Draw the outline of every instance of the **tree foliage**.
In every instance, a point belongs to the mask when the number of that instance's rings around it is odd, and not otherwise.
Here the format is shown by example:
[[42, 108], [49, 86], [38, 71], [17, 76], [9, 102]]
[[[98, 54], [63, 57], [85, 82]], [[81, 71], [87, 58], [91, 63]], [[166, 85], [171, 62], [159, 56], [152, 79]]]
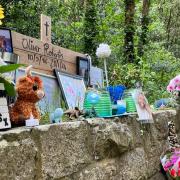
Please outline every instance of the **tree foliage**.
[[52, 20], [52, 43], [77, 51], [88, 53], [91, 55], [96, 64], [99, 64], [95, 60], [95, 50], [99, 43], [108, 43], [112, 50], [112, 54], [108, 61], [108, 65], [110, 80], [111, 84], [124, 84], [129, 87], [133, 87], [136, 81], [142, 81], [145, 89], [151, 102], [162, 97], [169, 96], [166, 92], [166, 86], [171, 78], [180, 72], [180, 42], [179, 38], [180, 34], [180, 18], [179, 14], [180, 4], [180, 0], [126, 0], [122, 1], [116, 0], [43, 0], [33, 0], [29, 1], [23, 0], [0, 0], [0, 4], [5, 8], [5, 16], [4, 25], [21, 33], [38, 38], [40, 34], [40, 13], [51, 16]]

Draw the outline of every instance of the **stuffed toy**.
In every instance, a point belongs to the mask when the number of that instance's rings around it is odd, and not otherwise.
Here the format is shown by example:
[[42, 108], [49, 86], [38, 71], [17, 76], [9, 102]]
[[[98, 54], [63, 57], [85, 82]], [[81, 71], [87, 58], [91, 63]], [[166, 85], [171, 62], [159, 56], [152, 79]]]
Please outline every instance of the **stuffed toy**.
[[40, 100], [45, 96], [45, 94], [43, 90], [43, 85], [42, 81], [39, 77], [31, 75], [30, 70], [32, 66], [28, 66], [25, 71], [26, 75], [25, 77], [21, 77], [17, 82], [16, 87], [16, 91], [18, 96], [16, 101], [14, 105], [10, 108], [10, 117], [12, 124], [12, 125], [16, 126], [17, 125], [25, 125], [25, 120], [29, 119], [31, 116], [31, 115], [36, 119], [40, 120], [40, 114], [37, 108], [36, 107], [36, 103]]

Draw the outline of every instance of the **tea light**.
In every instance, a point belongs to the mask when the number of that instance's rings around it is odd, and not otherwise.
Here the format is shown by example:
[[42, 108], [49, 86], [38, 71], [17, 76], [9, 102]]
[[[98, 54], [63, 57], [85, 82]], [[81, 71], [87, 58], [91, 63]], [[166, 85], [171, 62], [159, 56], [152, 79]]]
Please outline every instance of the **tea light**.
[[30, 119], [27, 119], [25, 122], [26, 127], [32, 127], [40, 125], [39, 124], [39, 120], [38, 119], [34, 119], [33, 115], [31, 113]]

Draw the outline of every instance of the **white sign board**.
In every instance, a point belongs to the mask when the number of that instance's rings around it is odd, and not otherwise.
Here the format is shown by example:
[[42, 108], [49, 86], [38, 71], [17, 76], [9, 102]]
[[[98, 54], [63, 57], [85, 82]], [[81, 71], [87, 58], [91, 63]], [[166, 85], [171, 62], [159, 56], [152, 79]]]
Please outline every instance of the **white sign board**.
[[84, 82], [83, 77], [79, 76], [75, 76], [63, 73], [56, 70], [56, 74], [60, 85], [66, 102], [69, 109], [74, 109], [76, 107], [80, 108], [78, 109], [83, 109], [83, 105], [84, 101], [86, 88]]
[[1, 83], [0, 84], [0, 129], [12, 128], [11, 127], [11, 123], [10, 121], [8, 109], [7, 102], [5, 95], [4, 85]]

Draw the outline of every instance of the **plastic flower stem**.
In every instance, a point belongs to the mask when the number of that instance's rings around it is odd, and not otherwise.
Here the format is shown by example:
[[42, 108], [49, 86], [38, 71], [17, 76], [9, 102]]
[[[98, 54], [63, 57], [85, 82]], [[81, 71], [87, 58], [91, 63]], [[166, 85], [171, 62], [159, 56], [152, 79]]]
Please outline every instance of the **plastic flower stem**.
[[106, 86], [109, 87], [108, 77], [107, 70], [106, 58], [104, 58], [104, 67], [106, 80]]

